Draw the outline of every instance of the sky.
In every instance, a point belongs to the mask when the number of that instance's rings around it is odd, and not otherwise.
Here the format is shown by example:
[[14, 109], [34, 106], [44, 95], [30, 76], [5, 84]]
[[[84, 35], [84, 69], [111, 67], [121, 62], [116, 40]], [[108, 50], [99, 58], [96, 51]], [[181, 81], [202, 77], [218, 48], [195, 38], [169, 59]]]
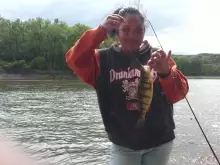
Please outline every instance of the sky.
[[[220, 0], [141, 0], [140, 5], [141, 11], [144, 12], [152, 24], [161, 43], [165, 51], [171, 50], [173, 53], [182, 54], [214, 53], [220, 53], [220, 21], [218, 21], [217, 15], [220, 15], [220, 11], [218, 7], [220, 3]], [[51, 19], [58, 18], [71, 26], [77, 23], [81, 23], [86, 24], [94, 28], [103, 22], [106, 16], [113, 11], [119, 6], [124, 5], [122, 6], [134, 5], [136, 1], [126, 0], [92, 0], [94, 1], [86, 0], [0, 0], [0, 15], [8, 19], [13, 19], [20, 18], [22, 21], [30, 18], [41, 17]], [[148, 27], [145, 38], [154, 46], [159, 46], [151, 28]]]

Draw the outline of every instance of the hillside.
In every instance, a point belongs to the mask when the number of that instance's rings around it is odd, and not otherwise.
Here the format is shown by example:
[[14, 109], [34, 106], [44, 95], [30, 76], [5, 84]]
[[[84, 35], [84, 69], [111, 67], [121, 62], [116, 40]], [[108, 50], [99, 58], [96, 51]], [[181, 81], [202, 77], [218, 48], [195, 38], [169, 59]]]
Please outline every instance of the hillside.
[[[72, 71], [67, 67], [64, 56], [68, 50], [80, 37], [85, 31], [92, 27], [78, 23], [73, 26], [69, 26], [64, 22], [56, 19], [52, 22], [42, 18], [30, 19], [26, 21], [22, 21], [18, 19], [14, 21], [8, 20], [0, 17], [0, 73], [9, 74], [32, 74], [71, 75], [72, 77]], [[213, 54], [203, 53], [205, 54], [193, 55], [174, 55], [173, 58], [177, 63], [180, 70], [187, 76], [220, 76], [220, 54]], [[115, 40], [113, 37], [101, 43], [100, 47], [109, 47]]]
[[186, 75], [189, 76], [220, 76], [220, 54], [214, 54], [202, 53], [204, 54], [192, 55], [183, 55], [173, 56], [173, 57], [177, 64], [179, 69]]

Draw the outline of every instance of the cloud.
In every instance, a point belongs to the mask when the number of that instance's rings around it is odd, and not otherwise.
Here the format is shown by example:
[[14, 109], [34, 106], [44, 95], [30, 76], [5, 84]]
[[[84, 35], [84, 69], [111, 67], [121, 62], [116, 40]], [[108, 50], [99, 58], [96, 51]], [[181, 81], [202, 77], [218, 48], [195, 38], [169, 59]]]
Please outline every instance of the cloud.
[[[135, 1], [121, 0], [120, 1], [116, 0], [102, 1], [104, 0], [96, 0], [95, 3], [89, 0], [73, 0], [75, 1], [69, 0], [8, 0], [6, 1], [0, 0], [1, 4], [0, 9], [0, 13], [5, 17], [12, 19], [19, 18], [23, 19], [27, 19], [31, 17], [38, 17], [38, 16], [46, 18], [53, 19], [57, 17], [65, 21], [69, 24], [73, 24], [77, 22], [82, 22], [94, 27], [101, 23], [107, 15], [115, 9], [120, 5], [125, 5], [134, 4]], [[175, 2], [175, 0], [169, 0], [164, 4], [162, 0], [154, 1], [156, 0], [151, 0], [147, 2], [146, 1], [140, 2], [143, 3], [144, 7], [151, 18], [152, 21], [155, 22], [155, 26], [161, 28], [161, 29], [168, 26], [174, 26], [178, 21], [170, 16], [170, 6], [171, 2]]]
[[7, 1], [0, 0], [1, 5], [0, 6], [0, 12], [3, 17], [10, 19], [15, 19], [20, 18], [21, 20], [25, 20], [31, 18], [40, 17], [38, 16], [43, 16], [42, 13], [48, 10], [53, 2], [53, 0], [38, 0], [40, 1], [34, 0], [29, 1], [27, 0], [5, 0]]
[[[218, 0], [212, 0], [208, 1], [202, 0], [193, 0], [188, 15], [190, 16], [182, 28], [176, 28], [168, 30], [167, 32], [161, 33], [158, 35], [161, 43], [166, 50], [167, 51], [170, 49], [174, 51], [174, 52], [195, 54], [205, 52], [216, 53], [220, 53], [220, 49], [219, 42], [220, 34], [219, 30], [220, 28], [220, 24], [217, 20], [217, 15], [220, 15], [220, 11], [218, 9], [219, 4]], [[149, 36], [145, 36], [152, 44], [157, 46], [158, 44], [155, 37]]]
[[[145, 12], [147, 12], [147, 17], [151, 22], [163, 46], [166, 50], [171, 49], [175, 52], [193, 53], [206, 52], [220, 52], [218, 44], [220, 25], [217, 20], [217, 15], [220, 15], [220, 12], [217, 7], [219, 4], [218, 0], [184, 0], [180, 1], [174, 0], [149, 0], [147, 1], [141, 0], [141, 9]], [[86, 24], [92, 27], [96, 27], [103, 22], [106, 16], [120, 5], [127, 5], [134, 4], [136, 1], [129, 0], [97, 0], [95, 1], [85, 0], [15, 0], [0, 0], [0, 13], [4, 18], [13, 19], [19, 18], [23, 20], [30, 18], [41, 17], [53, 20], [54, 18], [58, 18], [61, 20], [66, 22], [70, 25], [77, 23], [81, 23]], [[151, 42], [157, 45], [152, 29], [149, 27], [146, 34]]]

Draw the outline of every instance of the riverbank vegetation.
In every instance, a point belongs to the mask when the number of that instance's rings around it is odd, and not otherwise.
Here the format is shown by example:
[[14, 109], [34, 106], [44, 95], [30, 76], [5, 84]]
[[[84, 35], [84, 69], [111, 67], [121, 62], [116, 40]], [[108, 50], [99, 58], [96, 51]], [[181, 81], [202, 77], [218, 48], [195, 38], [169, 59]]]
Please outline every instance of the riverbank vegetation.
[[[29, 74], [36, 73], [40, 74], [47, 73], [64, 73], [72, 75], [72, 71], [67, 67], [65, 60], [65, 54], [68, 50], [80, 37], [85, 31], [92, 28], [86, 25], [78, 23], [73, 26], [68, 26], [66, 23], [56, 19], [52, 21], [45, 19], [39, 18], [22, 21], [18, 19], [16, 20], [8, 20], [0, 17], [0, 72], [10, 73]], [[216, 54], [202, 53], [204, 54], [192, 55], [174, 55], [173, 57], [177, 64], [179, 68], [185, 75], [190, 76], [220, 76], [220, 55]], [[111, 45], [116, 39], [108, 39], [101, 44], [100, 47], [107, 47]]]

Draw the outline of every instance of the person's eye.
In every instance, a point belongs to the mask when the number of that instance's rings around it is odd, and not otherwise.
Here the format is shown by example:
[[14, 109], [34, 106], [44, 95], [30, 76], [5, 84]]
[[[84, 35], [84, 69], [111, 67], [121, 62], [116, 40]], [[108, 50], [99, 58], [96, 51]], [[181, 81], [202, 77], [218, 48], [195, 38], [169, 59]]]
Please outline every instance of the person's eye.
[[141, 33], [145, 30], [142, 28], [138, 28], [136, 31], [136, 32]]
[[123, 28], [122, 31], [125, 32], [129, 32], [129, 28]]

